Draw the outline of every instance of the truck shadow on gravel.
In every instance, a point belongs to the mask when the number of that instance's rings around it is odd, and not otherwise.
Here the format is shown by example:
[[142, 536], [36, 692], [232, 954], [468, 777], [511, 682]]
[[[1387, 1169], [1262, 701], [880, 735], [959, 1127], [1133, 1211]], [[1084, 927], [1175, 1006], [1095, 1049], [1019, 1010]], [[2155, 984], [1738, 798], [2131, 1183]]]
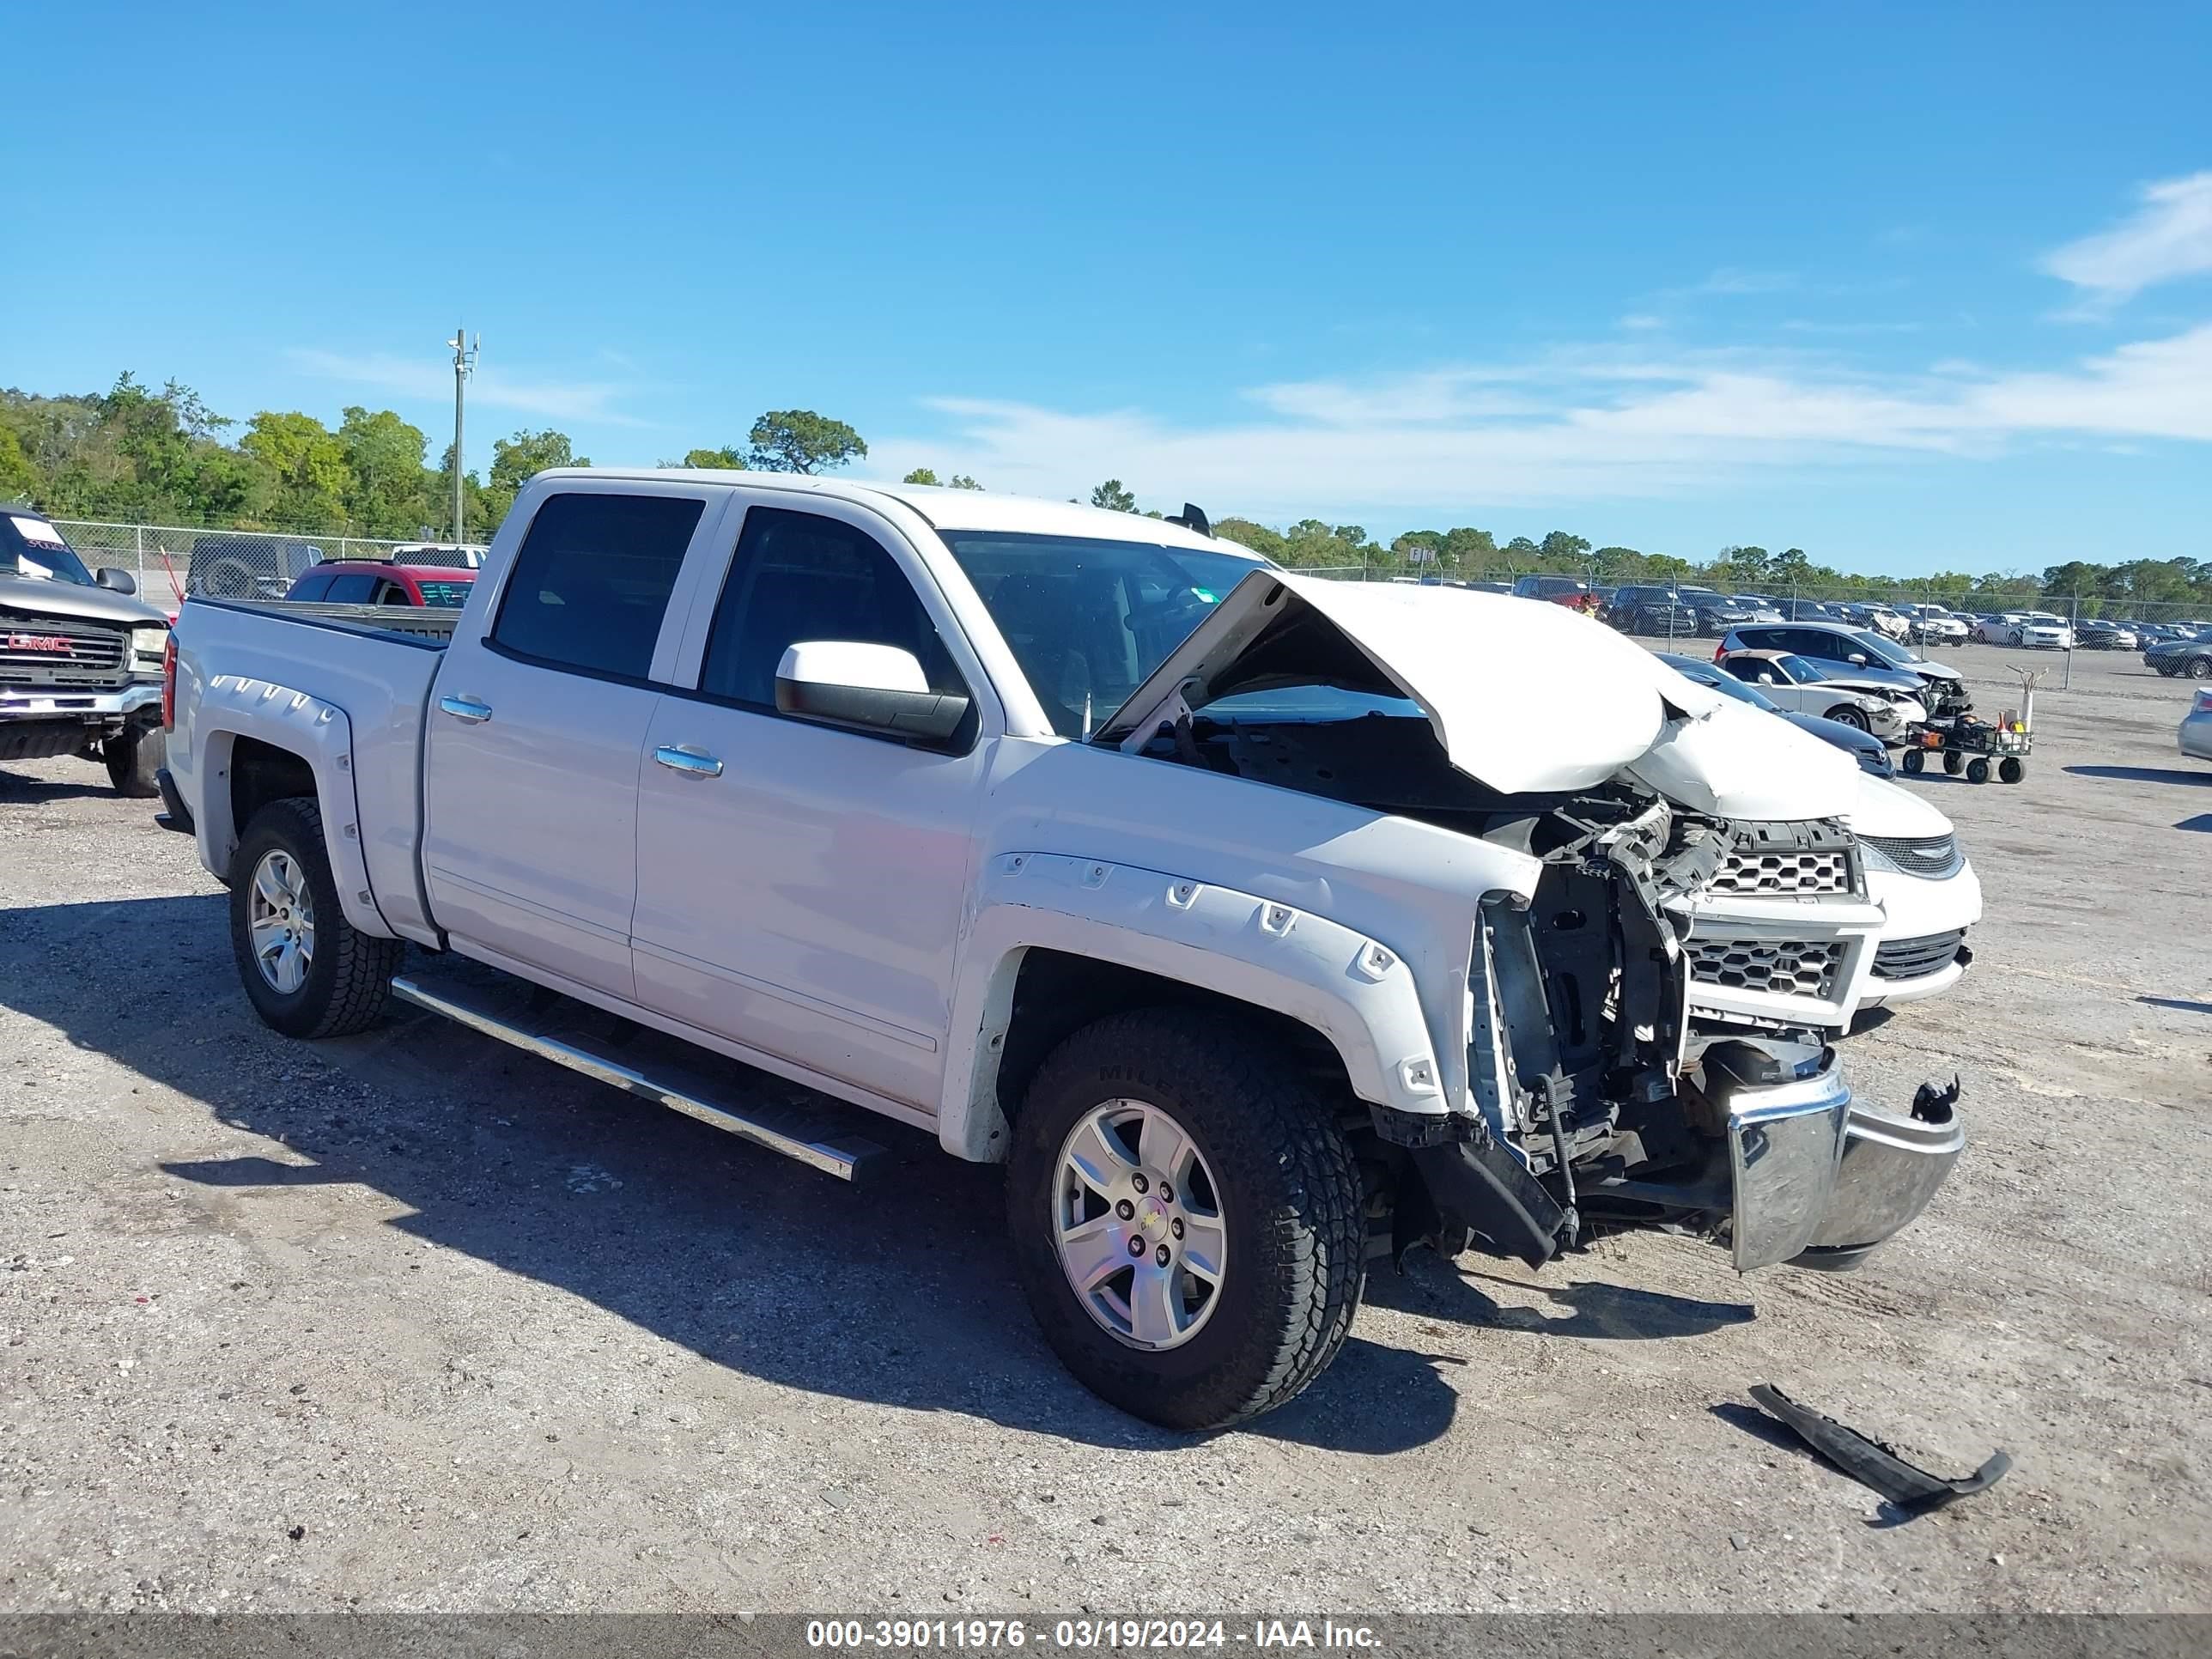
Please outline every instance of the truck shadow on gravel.
[[0, 805], [36, 805], [52, 801], [94, 797], [113, 798], [115, 793], [95, 763], [82, 763], [86, 768], [86, 780], [56, 781], [30, 776], [0, 767]]
[[[252, 1194], [350, 1183], [370, 1188], [412, 1212], [385, 1224], [416, 1239], [571, 1293], [723, 1367], [790, 1388], [893, 1407], [959, 1413], [1107, 1449], [1146, 1451], [1189, 1446], [1193, 1438], [1152, 1428], [1100, 1403], [1065, 1373], [1032, 1327], [1006, 1257], [999, 1171], [949, 1158], [926, 1133], [878, 1121], [869, 1131], [893, 1150], [893, 1168], [859, 1190], [427, 1015], [394, 1018], [365, 1036], [308, 1045], [284, 1041], [255, 1020], [235, 982], [221, 894], [16, 908], [0, 933], [0, 1003], [203, 1105], [219, 1122], [282, 1145], [238, 1156], [159, 1161], [166, 1175], [226, 1195], [237, 1226], [252, 1227]], [[1429, 1443], [1449, 1430], [1459, 1401], [1443, 1370], [1465, 1362], [1354, 1338], [1307, 1395], [1245, 1431], [1291, 1442], [1376, 1455]], [[440, 1265], [394, 1249], [386, 1257], [394, 1278]], [[317, 1310], [295, 1303], [303, 1350]]]

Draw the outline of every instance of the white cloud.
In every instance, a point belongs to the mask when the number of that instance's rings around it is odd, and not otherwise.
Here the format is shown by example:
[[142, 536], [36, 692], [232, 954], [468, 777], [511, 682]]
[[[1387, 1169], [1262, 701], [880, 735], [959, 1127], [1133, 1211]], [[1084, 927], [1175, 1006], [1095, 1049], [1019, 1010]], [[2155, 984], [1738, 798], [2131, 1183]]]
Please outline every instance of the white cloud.
[[946, 397], [928, 401], [953, 429], [935, 441], [892, 436], [872, 447], [872, 470], [893, 477], [917, 464], [970, 471], [992, 488], [1058, 497], [1080, 494], [1109, 474], [1129, 481], [1146, 503], [1187, 497], [1272, 519], [1352, 511], [1522, 506], [1675, 495], [1737, 483], [1753, 472], [1843, 467], [1885, 458], [1984, 458], [2022, 441], [2091, 439], [2212, 441], [2212, 324], [2044, 372], [1994, 372], [1962, 363], [1903, 377], [1850, 376], [1817, 356], [1732, 352], [1644, 356], [1613, 348], [1570, 349], [1525, 364], [1453, 366], [1373, 381], [1298, 381], [1248, 391], [1258, 415], [1210, 425], [1174, 424], [1139, 409], [1085, 414], [1004, 400]]
[[[481, 363], [468, 382], [470, 404], [505, 409], [548, 418], [641, 427], [646, 423], [612, 407], [635, 388], [626, 384], [609, 381], [536, 380], [510, 375], [495, 363]], [[296, 366], [313, 374], [362, 388], [425, 401], [450, 401], [453, 385], [451, 362], [381, 354], [353, 355], [309, 349], [294, 349], [287, 355]]]
[[1649, 313], [1632, 313], [1619, 318], [1616, 325], [1623, 330], [1638, 331], [1650, 331], [1663, 327], [1663, 320], [1661, 317]]
[[2097, 306], [2114, 305], [2156, 283], [2212, 271], [2212, 170], [2144, 185], [2138, 210], [2113, 228], [2056, 249], [2041, 261], [2043, 270], [2076, 287], [2090, 291]]

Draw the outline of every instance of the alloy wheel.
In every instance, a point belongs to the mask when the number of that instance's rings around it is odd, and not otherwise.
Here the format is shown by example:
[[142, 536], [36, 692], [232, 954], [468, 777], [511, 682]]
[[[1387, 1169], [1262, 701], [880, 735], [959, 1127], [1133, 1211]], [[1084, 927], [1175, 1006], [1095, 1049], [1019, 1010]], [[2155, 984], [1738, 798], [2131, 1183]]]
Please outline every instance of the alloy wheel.
[[1067, 1283], [1094, 1322], [1129, 1346], [1156, 1351], [1179, 1347], [1202, 1330], [1218, 1304], [1226, 1261], [1226, 1218], [1212, 1172], [1187, 1131], [1169, 1113], [1146, 1101], [1116, 1097], [1081, 1116], [1063, 1143], [1052, 1195], [1054, 1241]]
[[313, 900], [304, 870], [295, 858], [282, 850], [271, 850], [263, 855], [253, 871], [248, 900], [248, 921], [254, 959], [264, 980], [278, 993], [289, 995], [298, 992], [313, 966], [315, 937]]

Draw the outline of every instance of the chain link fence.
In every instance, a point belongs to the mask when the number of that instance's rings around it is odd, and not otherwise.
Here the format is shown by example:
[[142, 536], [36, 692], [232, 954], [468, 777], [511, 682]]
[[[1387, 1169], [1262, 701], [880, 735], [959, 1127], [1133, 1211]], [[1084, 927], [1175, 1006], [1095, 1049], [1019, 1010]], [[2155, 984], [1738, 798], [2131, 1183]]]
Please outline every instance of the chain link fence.
[[448, 546], [386, 538], [58, 520], [53, 521], [88, 567], [111, 566], [132, 572], [142, 596], [156, 602], [168, 596], [179, 600], [189, 594], [229, 598], [282, 598], [299, 575], [318, 562], [343, 560], [391, 561], [403, 554], [409, 563], [458, 565], [468, 562], [466, 553]]

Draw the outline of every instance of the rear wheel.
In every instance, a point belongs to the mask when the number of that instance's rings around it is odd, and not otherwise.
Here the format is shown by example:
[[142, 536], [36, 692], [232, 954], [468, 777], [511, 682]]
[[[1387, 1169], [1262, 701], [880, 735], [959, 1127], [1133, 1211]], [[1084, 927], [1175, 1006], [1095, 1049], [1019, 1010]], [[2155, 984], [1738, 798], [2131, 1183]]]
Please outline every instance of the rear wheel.
[[1899, 761], [1900, 769], [1908, 775], [1917, 775], [1923, 771], [1925, 764], [1925, 752], [1917, 747], [1905, 750]]
[[1984, 784], [1989, 781], [1990, 774], [1990, 763], [1987, 758], [1977, 757], [1967, 764], [1966, 774], [1967, 781], [1972, 784]]
[[234, 952], [245, 990], [263, 1021], [287, 1036], [316, 1038], [350, 1034], [373, 1024], [383, 1011], [391, 979], [402, 963], [404, 944], [362, 933], [346, 921], [328, 861], [318, 803], [309, 796], [270, 801], [255, 814], [236, 848], [230, 867], [230, 919]]
[[166, 759], [166, 735], [159, 725], [148, 720], [132, 723], [102, 744], [101, 754], [111, 783], [119, 794], [131, 798], [150, 798], [160, 793], [155, 775]]
[[2007, 784], [2016, 784], [2021, 781], [2025, 774], [2024, 762], [2017, 757], [2006, 757], [1999, 763], [1998, 775], [2001, 781]]
[[1966, 768], [1966, 757], [1955, 750], [1945, 753], [1943, 759], [1945, 773], [1956, 776]]
[[2024, 635], [2020, 629], [2015, 629], [2010, 631], [2008, 637], [2009, 645], [2015, 647], [2022, 647], [2024, 643]]
[[2191, 659], [2185, 671], [2188, 678], [2198, 680], [2212, 678], [2212, 657], [2198, 656]]
[[1215, 1015], [1164, 1009], [1111, 1016], [1073, 1034], [1044, 1062], [1022, 1106], [1008, 1175], [1009, 1216], [1018, 1277], [1047, 1340], [1079, 1381], [1125, 1411], [1178, 1431], [1217, 1429], [1287, 1402], [1328, 1364], [1347, 1334], [1364, 1285], [1365, 1240], [1359, 1176], [1351, 1146], [1320, 1090], [1250, 1033], [1225, 1029]]

